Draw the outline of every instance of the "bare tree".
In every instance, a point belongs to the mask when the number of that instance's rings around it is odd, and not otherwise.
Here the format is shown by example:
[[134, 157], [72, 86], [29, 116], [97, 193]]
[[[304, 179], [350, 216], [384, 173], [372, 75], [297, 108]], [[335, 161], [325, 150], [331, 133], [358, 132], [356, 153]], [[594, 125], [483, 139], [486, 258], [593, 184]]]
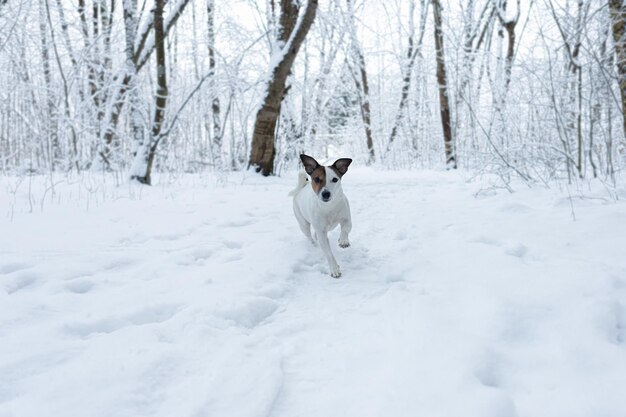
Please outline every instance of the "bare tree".
[[211, 106], [211, 116], [212, 134], [211, 146], [213, 162], [217, 169], [221, 169], [222, 165], [222, 160], [221, 156], [222, 148], [222, 134], [220, 116], [220, 103], [217, 85], [216, 72], [215, 47], [215, 36], [214, 17], [215, 9], [214, 0], [207, 0], [207, 41], [209, 62], [210, 94], [212, 95]]
[[568, 25], [571, 29], [565, 28], [557, 14], [552, 0], [549, 3], [552, 14], [565, 46], [569, 79], [566, 84], [568, 100], [565, 104], [568, 114], [566, 118], [566, 128], [571, 136], [576, 136], [577, 152], [576, 166], [579, 176], [583, 177], [583, 154], [582, 97], [582, 86], [583, 68], [579, 57], [582, 44], [582, 35], [589, 8], [590, 3], [585, 4], [583, 0], [577, 0], [577, 13], [576, 17], [571, 19], [575, 23]]
[[511, 74], [513, 63], [516, 44], [516, 40], [515, 29], [520, 17], [520, 0], [516, 0], [516, 6], [515, 11], [512, 16], [509, 17], [507, 13], [507, 0], [496, 0], [496, 13], [502, 26], [506, 30], [507, 36], [507, 49], [505, 61], [505, 74], [504, 91], [507, 92], [511, 79]]
[[154, 39], [156, 52], [157, 88], [155, 95], [155, 102], [154, 117], [149, 141], [145, 142], [136, 152], [133, 173], [131, 177], [141, 183], [151, 185], [151, 173], [158, 145], [163, 137], [162, 132], [163, 128], [168, 97], [166, 56], [165, 49], [165, 44], [166, 36], [163, 19], [164, 0], [155, 0], [154, 10], [153, 14], [154, 18]]
[[54, 94], [53, 82], [52, 77], [51, 60], [49, 55], [50, 47], [50, 42], [47, 27], [48, 29], [46, 14], [46, 0], [40, 0], [39, 5], [39, 23], [41, 46], [41, 52], [45, 85], [46, 104], [47, 110], [46, 136], [51, 170], [54, 170], [61, 156], [58, 134], [58, 118], [59, 114]]
[[364, 54], [356, 33], [355, 14], [354, 8], [352, 0], [347, 0], [349, 31], [351, 43], [350, 45], [353, 56], [356, 61], [356, 65], [352, 65], [352, 72], [359, 95], [361, 114], [366, 137], [366, 143], [368, 151], [368, 164], [374, 163], [375, 158], [375, 154], [372, 135], [369, 86], [367, 74], [366, 65]]
[[[333, 73], [332, 69], [347, 37], [345, 35], [348, 29], [344, 23], [345, 19], [339, 20], [335, 17], [340, 15], [341, 5], [340, 0], [336, 0], [329, 3], [328, 8], [321, 13], [316, 23], [317, 32], [321, 34], [319, 47], [319, 72], [311, 84], [310, 93], [310, 106], [303, 106], [303, 119], [303, 144], [302, 151], [310, 150], [323, 120], [324, 110], [330, 99], [328, 88], [333, 80]], [[305, 74], [309, 64], [305, 61]]]
[[287, 79], [298, 52], [314, 20], [319, 0], [308, 0], [306, 8], [302, 17], [297, 25], [300, 6], [291, 0], [281, 0], [280, 29], [278, 37], [279, 45], [279, 53], [272, 57], [271, 68], [271, 75], [261, 107], [257, 113], [252, 139], [251, 152], [248, 167], [253, 166], [257, 172], [261, 172], [265, 176], [271, 175], [274, 169], [275, 147], [275, 132], [282, 101], [287, 92], [285, 88]]
[[621, 98], [624, 136], [626, 136], [626, 4], [621, 0], [608, 0], [612, 26], [612, 31], [615, 48], [616, 62]]
[[436, 70], [439, 93], [440, 113], [442, 126], [446, 165], [449, 168], [457, 168], [454, 139], [452, 135], [448, 85], [445, 62], [445, 54], [442, 24], [442, 8], [439, 0], [431, 0], [433, 5], [434, 31], [436, 53], [437, 71]]
[[[298, 57], [294, 57], [315, 3], [299, 0], [243, 1], [237, 5], [255, 13], [254, 26], [240, 23], [240, 10], [215, 0], [195, 1], [193, 13], [181, 14], [190, 0], [164, 0], [159, 17], [153, 1], [125, 0], [38, 0], [0, 3], [0, 172], [16, 173], [108, 168], [122, 171], [147, 184], [155, 171], [240, 170], [249, 163], [265, 173], [292, 168], [298, 150], [308, 149], [331, 155], [334, 146], [372, 161], [376, 137], [385, 138], [383, 152], [390, 142], [395, 152], [379, 162], [387, 166], [431, 166], [441, 159], [441, 134], [449, 168], [461, 159], [466, 167], [493, 172], [507, 184], [512, 173], [530, 181], [571, 180], [586, 173], [618, 180], [624, 165], [624, 94], [625, 28], [622, 2], [586, 0], [395, 0], [391, 3], [354, 0], [331, 0], [318, 6]], [[177, 21], [195, 30], [189, 43], [175, 27]], [[427, 38], [429, 7], [433, 7], [435, 37]], [[272, 52], [269, 70], [257, 64], [267, 55], [264, 39]], [[165, 39], [165, 50], [157, 52], [157, 39]], [[163, 34], [154, 26], [161, 19]], [[405, 131], [409, 140], [398, 140]], [[395, 56], [399, 65], [389, 64]]]
[[[143, 104], [140, 98], [139, 86], [137, 80], [137, 66], [136, 57], [134, 53], [134, 44], [137, 33], [137, 7], [136, 0], [124, 0], [123, 7], [123, 13], [125, 32], [125, 69], [128, 80], [128, 95], [130, 103], [129, 114], [129, 123], [133, 140], [133, 156], [136, 157], [138, 151], [142, 151], [145, 144], [146, 118], [143, 113]], [[145, 172], [145, 168], [142, 167], [142, 159], [134, 160], [140, 162], [138, 166], [134, 164], [131, 168], [131, 177], [136, 176], [141, 177]]]
[[[473, 138], [472, 144], [475, 151], [476, 141], [476, 121], [472, 107], [476, 105], [474, 94], [475, 87], [480, 85], [482, 70], [474, 76], [474, 64], [481, 48], [488, 43], [489, 35], [493, 28], [495, 13], [496, 9], [491, 0], [486, 0], [476, 20], [474, 16], [474, 11], [476, 4], [474, 0], [468, 0], [465, 4], [463, 31], [463, 41], [461, 66], [458, 70], [460, 78], [456, 102], [456, 115], [453, 136], [459, 141], [462, 136], [469, 135]], [[464, 129], [464, 117], [469, 118], [468, 129]]]
[[[106, 167], [110, 167], [109, 155], [111, 146], [114, 140], [117, 126], [123, 107], [126, 102], [125, 97], [130, 85], [133, 75], [124, 70], [114, 77], [110, 83], [113, 91], [107, 95], [107, 103], [98, 106], [98, 108], [104, 108], [103, 124], [100, 143], [103, 148], [99, 153], [100, 158]], [[155, 49], [155, 18], [154, 14], [156, 6], [147, 18], [146, 24], [141, 25], [141, 30], [137, 30], [136, 35], [133, 62], [134, 60], [137, 74], [148, 61]], [[179, 0], [170, 8], [170, 12], [164, 19], [164, 37], [166, 38], [182, 14], [189, 1], [190, 0]], [[139, 22], [139, 16], [136, 15], [136, 21]]]
[[426, 23], [428, 4], [428, 0], [420, 0], [420, 21], [417, 35], [415, 32], [414, 18], [415, 0], [411, 0], [409, 4], [409, 29], [408, 44], [405, 62], [403, 65], [403, 74], [401, 96], [391, 132], [389, 138], [387, 148], [388, 152], [397, 135], [398, 130], [403, 120], [404, 110], [408, 100], [411, 87], [412, 74], [416, 59], [421, 53], [422, 46]]
[[[506, 99], [509, 91], [516, 44], [516, 38], [515, 29], [519, 20], [520, 12], [520, 0], [517, 0], [514, 12], [510, 17], [508, 11], [511, 6], [506, 0], [495, 0], [495, 10], [501, 28], [505, 29], [507, 36], [507, 47], [504, 62], [504, 77], [498, 77], [503, 80], [499, 85], [496, 82], [494, 96], [494, 117], [499, 123], [496, 127], [497, 132], [502, 137], [506, 136], [503, 133], [506, 127], [505, 118], [505, 113]], [[501, 54], [498, 58], [501, 59]]]

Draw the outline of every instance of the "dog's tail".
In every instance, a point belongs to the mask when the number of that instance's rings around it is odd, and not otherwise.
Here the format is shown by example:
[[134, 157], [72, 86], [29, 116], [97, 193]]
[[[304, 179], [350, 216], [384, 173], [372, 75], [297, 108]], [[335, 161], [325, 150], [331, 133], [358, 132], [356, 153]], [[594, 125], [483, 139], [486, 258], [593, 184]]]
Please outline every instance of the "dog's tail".
[[298, 177], [298, 182], [296, 188], [291, 191], [291, 192], [287, 195], [296, 197], [295, 196], [301, 189], [305, 187], [308, 180], [307, 181], [307, 176], [305, 172], [304, 171], [300, 171]]

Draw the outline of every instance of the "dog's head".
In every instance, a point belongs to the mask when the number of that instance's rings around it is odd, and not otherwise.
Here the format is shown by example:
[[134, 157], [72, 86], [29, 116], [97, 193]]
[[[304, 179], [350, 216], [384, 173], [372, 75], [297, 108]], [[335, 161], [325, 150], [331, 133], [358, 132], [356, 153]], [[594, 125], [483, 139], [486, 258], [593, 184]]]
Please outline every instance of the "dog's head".
[[318, 197], [324, 202], [331, 202], [335, 196], [341, 195], [342, 191], [341, 186], [341, 178], [347, 171], [353, 159], [343, 158], [336, 160], [332, 166], [322, 166], [313, 158], [307, 155], [301, 154], [300, 158], [308, 175], [310, 176], [312, 188]]

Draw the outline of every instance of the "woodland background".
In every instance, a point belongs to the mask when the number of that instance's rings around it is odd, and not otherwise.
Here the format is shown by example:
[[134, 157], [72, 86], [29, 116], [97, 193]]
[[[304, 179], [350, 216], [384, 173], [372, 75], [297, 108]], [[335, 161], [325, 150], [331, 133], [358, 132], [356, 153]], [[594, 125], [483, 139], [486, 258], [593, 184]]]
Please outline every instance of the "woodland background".
[[0, 171], [6, 175], [61, 173], [69, 175], [87, 170], [113, 171], [149, 184], [152, 172], [187, 172], [244, 170], [253, 167], [267, 176], [296, 167], [300, 151], [320, 157], [352, 156], [359, 164], [373, 164], [386, 168], [458, 167], [497, 174], [506, 185], [514, 176], [533, 183], [596, 177], [613, 184], [626, 162], [625, 132], [626, 68], [625, 5], [619, 0], [309, 0], [217, 0], [0, 0]]

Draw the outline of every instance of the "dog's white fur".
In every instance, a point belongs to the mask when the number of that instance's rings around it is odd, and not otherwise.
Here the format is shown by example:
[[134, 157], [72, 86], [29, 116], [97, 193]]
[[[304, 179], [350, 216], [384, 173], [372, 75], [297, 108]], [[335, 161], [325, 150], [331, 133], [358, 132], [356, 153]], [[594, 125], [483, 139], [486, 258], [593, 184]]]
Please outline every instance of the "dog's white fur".
[[[304, 235], [314, 244], [318, 242], [328, 262], [331, 276], [337, 278], [341, 276], [340, 268], [331, 250], [328, 238], [328, 232], [334, 229], [337, 225], [341, 226], [340, 236], [338, 242], [340, 247], [345, 248], [350, 245], [348, 235], [352, 228], [350, 208], [348, 200], [343, 192], [341, 184], [341, 176], [346, 172], [351, 160], [347, 159], [337, 160], [336, 164], [342, 161], [343, 174], [338, 173], [335, 169], [327, 166], [323, 167], [325, 174], [325, 184], [316, 192], [311, 183], [316, 179], [310, 177], [304, 172], [300, 172], [297, 187], [289, 194], [293, 196], [293, 208], [295, 216]], [[312, 158], [302, 154], [303, 163], [308, 157], [316, 164], [318, 163]], [[313, 170], [305, 163], [306, 168], [309, 173]], [[314, 231], [314, 236], [311, 235], [311, 226]], [[333, 182], [334, 178], [338, 181]]]

